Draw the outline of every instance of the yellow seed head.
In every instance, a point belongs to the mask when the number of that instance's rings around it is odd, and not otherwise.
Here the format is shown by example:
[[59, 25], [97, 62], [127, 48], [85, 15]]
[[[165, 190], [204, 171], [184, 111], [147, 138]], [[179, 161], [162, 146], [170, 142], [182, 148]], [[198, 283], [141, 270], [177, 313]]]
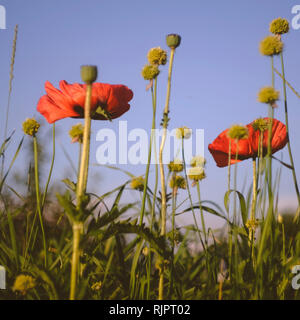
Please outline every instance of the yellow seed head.
[[203, 168], [203, 167], [191, 167], [188, 173], [188, 178], [191, 180], [196, 181], [200, 181], [207, 177]]
[[152, 80], [156, 78], [159, 74], [160, 72], [157, 66], [155, 65], [145, 65], [143, 69], [142, 70], [142, 75], [145, 80]]
[[277, 91], [272, 87], [265, 87], [261, 89], [258, 94], [258, 100], [259, 102], [268, 104], [272, 105], [276, 104], [274, 103], [279, 100], [280, 93]]
[[176, 130], [176, 134], [175, 132], [177, 139], [189, 139], [191, 137], [192, 131], [192, 130], [188, 128], [185, 125], [184, 127], [178, 128]]
[[131, 180], [131, 188], [135, 190], [143, 191], [144, 187], [144, 180], [142, 176], [138, 177], [136, 177]]
[[265, 37], [260, 43], [260, 45], [259, 49], [262, 55], [271, 56], [280, 54], [283, 50], [284, 45], [282, 41], [276, 36], [271, 36], [273, 35]]
[[169, 184], [170, 188], [175, 189], [173, 188], [182, 189], [186, 189], [186, 181], [182, 176], [178, 175], [173, 175], [170, 180]]
[[229, 129], [228, 133], [228, 137], [235, 140], [247, 139], [248, 137], [248, 130], [245, 126], [239, 125], [234, 125]]
[[193, 157], [190, 163], [191, 166], [194, 167], [204, 167], [206, 163], [206, 159], [204, 157], [200, 156], [197, 156]]
[[252, 126], [255, 131], [256, 131], [260, 130], [259, 131], [263, 132], [268, 129], [268, 122], [267, 120], [262, 118], [257, 118], [259, 119], [254, 120], [252, 124]]
[[153, 65], [165, 65], [167, 62], [167, 52], [161, 48], [160, 47], [156, 47], [149, 50], [147, 57], [150, 64]]
[[288, 20], [287, 20], [283, 18], [276, 18], [278, 19], [274, 19], [270, 24], [270, 28], [269, 28], [271, 33], [276, 34], [280, 34], [278, 35], [284, 34], [289, 32], [289, 24]]
[[31, 136], [35, 136], [38, 131], [40, 124], [33, 118], [27, 118], [23, 123], [22, 125], [23, 131], [26, 134]]
[[283, 216], [280, 214], [278, 214], [278, 218], [277, 219], [278, 223], [282, 224], [283, 222]]
[[183, 162], [179, 159], [175, 159], [175, 160], [170, 162], [168, 166], [170, 172], [179, 172], [183, 171]]
[[83, 136], [84, 126], [80, 123], [79, 123], [75, 125], [70, 129], [69, 134], [72, 140], [72, 142], [77, 142], [82, 143], [83, 141]]
[[19, 292], [22, 295], [26, 295], [26, 294], [29, 290], [34, 288], [36, 286], [35, 279], [29, 275], [28, 275], [21, 274], [16, 277], [12, 290], [15, 292]]

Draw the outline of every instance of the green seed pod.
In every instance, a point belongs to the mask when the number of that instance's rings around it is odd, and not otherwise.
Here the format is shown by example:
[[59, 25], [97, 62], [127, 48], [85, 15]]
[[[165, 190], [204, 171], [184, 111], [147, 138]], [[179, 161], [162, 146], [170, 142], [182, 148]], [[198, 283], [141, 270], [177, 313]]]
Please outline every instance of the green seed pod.
[[81, 75], [82, 81], [86, 83], [87, 84], [91, 84], [96, 81], [98, 75], [97, 66], [86, 65], [82, 65], [84, 66], [81, 66]]
[[174, 49], [178, 47], [180, 45], [181, 41], [181, 37], [179, 35], [175, 34], [170, 34], [166, 36], [166, 42], [168, 46], [172, 49]]

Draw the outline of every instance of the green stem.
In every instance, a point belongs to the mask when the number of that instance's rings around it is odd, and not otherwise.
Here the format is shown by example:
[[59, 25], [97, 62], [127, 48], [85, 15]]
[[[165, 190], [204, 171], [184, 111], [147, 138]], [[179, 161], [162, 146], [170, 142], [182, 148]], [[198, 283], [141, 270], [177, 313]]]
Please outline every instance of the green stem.
[[195, 212], [193, 207], [193, 203], [191, 194], [189, 184], [187, 173], [185, 160], [184, 145], [184, 138], [182, 138], [182, 151], [183, 169], [186, 181], [187, 190], [190, 203], [194, 221], [195, 225], [197, 229], [197, 233], [199, 237], [199, 239], [202, 245], [204, 251], [206, 252], [206, 247], [203, 241], [199, 228], [197, 221]]
[[53, 170], [54, 163], [55, 157], [55, 122], [53, 125], [52, 137], [53, 139], [52, 157], [50, 168], [50, 169], [44, 192], [42, 202], [42, 212], [44, 207], [44, 206], [48, 190], [49, 185]]
[[[165, 177], [163, 159], [163, 152], [166, 140], [168, 122], [169, 106], [171, 86], [171, 81], [173, 62], [174, 58], [175, 48], [172, 48], [171, 50], [169, 66], [168, 77], [167, 93], [166, 98], [166, 102], [164, 110], [163, 133], [162, 139], [159, 152], [159, 161], [161, 181], [161, 219], [162, 223], [161, 228], [161, 235], [164, 236], [166, 235], [166, 192]], [[160, 274], [159, 285], [159, 290], [158, 299], [163, 301], [164, 273], [164, 265], [163, 263]]]
[[200, 182], [198, 180], [197, 183], [197, 190], [199, 202], [200, 213], [201, 217], [202, 229], [204, 234], [204, 238], [206, 246], [208, 246], [208, 239], [206, 231], [205, 221], [204, 219], [203, 210], [201, 202], [200, 186]]
[[[177, 189], [178, 188], [174, 187], [172, 193], [172, 259], [171, 263], [170, 280], [170, 291], [169, 296], [171, 300], [172, 296], [174, 280], [174, 259], [175, 241], [175, 224], [176, 206], [177, 193]], [[173, 178], [175, 178], [175, 174], [173, 174]]]
[[283, 54], [282, 51], [280, 55], [281, 57], [282, 72], [283, 80], [284, 97], [285, 115], [285, 121], [286, 129], [288, 137], [288, 143], [287, 143], [290, 161], [290, 163], [292, 167], [293, 178], [295, 189], [297, 196], [298, 202], [298, 206], [300, 206], [300, 194], [298, 185], [297, 180], [292, 152], [291, 148], [289, 132], [288, 112], [287, 101], [286, 82], [285, 77], [284, 62], [283, 58]]
[[[77, 201], [77, 208], [79, 212], [81, 209], [81, 205], [83, 196], [85, 195], [87, 183], [89, 162], [90, 142], [91, 122], [91, 118], [90, 114], [91, 108], [92, 84], [87, 84], [86, 89], [86, 95], [84, 112], [85, 120], [83, 136], [83, 148], [81, 158], [79, 176], [78, 180], [76, 193]], [[79, 259], [79, 251], [80, 235], [83, 231], [82, 223], [77, 221], [78, 222], [73, 222], [73, 244], [71, 277], [70, 300], [74, 300], [76, 296], [76, 288], [77, 278]]]
[[70, 300], [75, 300], [76, 296], [76, 289], [77, 277], [79, 258], [79, 250], [80, 236], [83, 230], [83, 224], [79, 222], [80, 223], [76, 222], [73, 225], [73, 249], [72, 260], [71, 281], [70, 296]]
[[[151, 162], [152, 148], [154, 136], [154, 132], [156, 125], [156, 102], [155, 95], [153, 91], [153, 87], [151, 87], [152, 100], [153, 110], [153, 114], [151, 131], [150, 140], [150, 144], [148, 152], [148, 158], [145, 176], [143, 194], [141, 210], [140, 217], [140, 225], [142, 225], [145, 211], [145, 207], [147, 191], [149, 174], [150, 166]], [[157, 76], [155, 79], [155, 89], [157, 85]]]
[[43, 240], [44, 252], [44, 257], [45, 269], [47, 266], [47, 259], [48, 255], [47, 248], [46, 239], [43, 222], [41, 205], [40, 198], [39, 185], [39, 181], [38, 162], [38, 154], [37, 139], [35, 135], [33, 138], [34, 149], [34, 153], [35, 173], [35, 186], [36, 194], [37, 208], [40, 222]]

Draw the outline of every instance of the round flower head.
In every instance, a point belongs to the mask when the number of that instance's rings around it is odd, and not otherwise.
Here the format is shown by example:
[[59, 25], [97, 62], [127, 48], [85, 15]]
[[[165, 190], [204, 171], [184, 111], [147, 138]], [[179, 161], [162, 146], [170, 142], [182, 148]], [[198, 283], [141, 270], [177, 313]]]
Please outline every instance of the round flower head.
[[79, 123], [75, 125], [70, 129], [69, 134], [72, 140], [72, 143], [77, 142], [82, 143], [83, 141], [83, 136], [84, 126], [80, 123]]
[[189, 179], [195, 181], [199, 181], [203, 180], [206, 176], [205, 172], [203, 168], [204, 167], [193, 167], [189, 169], [188, 175]]
[[190, 129], [185, 126], [184, 127], [178, 128], [176, 130], [176, 135], [177, 139], [188, 139], [190, 138], [192, 133], [191, 129]]
[[268, 36], [261, 41], [260, 44], [260, 48], [259, 48], [262, 55], [271, 56], [280, 54], [283, 50], [283, 44], [279, 38], [271, 35], [272, 36]]
[[27, 118], [23, 123], [22, 125], [23, 131], [26, 134], [31, 136], [35, 136], [38, 131], [40, 124], [33, 118]]
[[229, 129], [228, 133], [228, 137], [235, 140], [247, 139], [248, 137], [248, 130], [245, 126], [239, 125], [234, 125]]
[[83, 65], [85, 66], [81, 66], [81, 75], [82, 81], [86, 83], [86, 84], [90, 84], [96, 81], [98, 74], [97, 67], [95, 66], [87, 65]]
[[167, 62], [167, 52], [159, 47], [157, 47], [149, 50], [147, 57], [150, 64], [153, 65], [165, 65]]
[[270, 28], [269, 28], [271, 33], [276, 34], [280, 34], [278, 35], [284, 34], [289, 32], [289, 23], [286, 19], [282, 18], [276, 18], [278, 19], [274, 19], [270, 24]]
[[152, 80], [156, 78], [159, 74], [160, 72], [157, 66], [151, 65], [145, 65], [143, 69], [142, 70], [142, 75], [145, 80]]
[[275, 103], [279, 100], [279, 95], [280, 95], [279, 91], [277, 91], [272, 87], [265, 87], [261, 89], [258, 94], [258, 100], [259, 102], [269, 104], [273, 107], [277, 106], [276, 105]]
[[170, 188], [175, 189], [173, 188], [182, 189], [186, 189], [186, 181], [182, 176], [178, 175], [173, 175], [170, 180], [169, 184]]
[[170, 34], [166, 36], [166, 42], [168, 46], [172, 49], [174, 49], [178, 47], [180, 45], [181, 41], [181, 37], [179, 35], [175, 34]]
[[204, 157], [200, 156], [197, 156], [193, 157], [190, 163], [191, 166], [194, 167], [204, 167], [206, 163], [206, 159]]
[[142, 191], [143, 191], [144, 187], [144, 180], [142, 176], [138, 177], [136, 177], [131, 180], [131, 188], [135, 190]]
[[181, 160], [179, 159], [175, 159], [175, 160], [170, 162], [168, 166], [170, 172], [179, 172], [183, 171], [183, 164]]
[[34, 288], [36, 285], [35, 281], [31, 276], [22, 274], [20, 276], [19, 274], [15, 280], [12, 290], [18, 292], [23, 295], [26, 295], [27, 291]]
[[261, 118], [257, 118], [259, 119], [254, 120], [252, 124], [252, 126], [254, 130], [254, 131], [258, 131], [258, 130], [262, 132], [263, 132], [268, 129], [268, 123], [267, 119]]

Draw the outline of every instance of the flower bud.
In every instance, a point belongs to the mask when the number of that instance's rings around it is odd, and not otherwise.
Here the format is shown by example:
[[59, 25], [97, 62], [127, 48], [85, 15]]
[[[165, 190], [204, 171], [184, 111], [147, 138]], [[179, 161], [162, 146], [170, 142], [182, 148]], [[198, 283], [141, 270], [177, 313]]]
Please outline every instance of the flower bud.
[[74, 125], [69, 132], [69, 134], [72, 140], [72, 143], [76, 142], [83, 143], [83, 134], [84, 128], [82, 124], [81, 123], [77, 123], [79, 124]]
[[172, 49], [174, 49], [178, 47], [180, 45], [181, 41], [181, 37], [179, 35], [175, 34], [170, 34], [166, 36], [166, 42], [168, 46]]
[[142, 75], [145, 80], [152, 80], [156, 78], [159, 74], [160, 72], [157, 66], [153, 65], [146, 65], [142, 70]]
[[192, 131], [192, 130], [188, 128], [185, 125], [184, 127], [178, 128], [176, 130], [175, 134], [177, 139], [189, 139], [191, 137]]
[[277, 36], [271, 36], [273, 35], [265, 37], [261, 42], [259, 48], [262, 55], [271, 56], [280, 54], [283, 50], [284, 45], [281, 41]]
[[270, 24], [270, 28], [269, 28], [271, 33], [281, 35], [289, 32], [289, 24], [288, 20], [287, 20], [283, 18], [276, 18], [278, 19], [274, 19]]
[[235, 140], [247, 139], [248, 137], [248, 131], [247, 127], [240, 125], [234, 125], [229, 129], [228, 133], [228, 137]]
[[279, 91], [277, 91], [272, 87], [265, 87], [261, 89], [258, 94], [258, 101], [262, 103], [270, 104], [271, 106], [275, 106], [276, 101], [280, 100], [279, 99], [279, 95], [280, 95]]
[[91, 84], [96, 81], [98, 75], [97, 66], [88, 65], [84, 65], [82, 66], [81, 67], [81, 75], [82, 81], [86, 83], [87, 84]]
[[132, 189], [140, 191], [143, 191], [144, 187], [144, 180], [142, 176], [138, 177], [134, 177], [131, 181], [131, 184], [130, 185]]
[[27, 118], [23, 123], [22, 125], [23, 131], [26, 134], [31, 136], [35, 136], [38, 131], [40, 124], [33, 118]]
[[188, 178], [191, 180], [196, 181], [200, 181], [207, 177], [203, 168], [204, 167], [193, 167], [189, 170], [188, 174]]

